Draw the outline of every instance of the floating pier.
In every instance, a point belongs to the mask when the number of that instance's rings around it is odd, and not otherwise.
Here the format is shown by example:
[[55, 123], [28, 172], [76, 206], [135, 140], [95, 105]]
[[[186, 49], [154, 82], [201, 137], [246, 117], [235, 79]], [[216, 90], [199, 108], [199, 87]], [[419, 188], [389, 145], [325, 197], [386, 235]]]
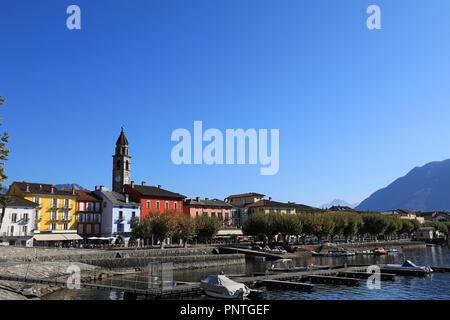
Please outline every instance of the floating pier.
[[279, 289], [283, 290], [302, 291], [313, 291], [314, 289], [314, 285], [305, 283], [297, 282], [286, 281], [274, 280], [265, 280], [261, 281], [261, 285], [263, 285], [268, 289]]
[[450, 272], [450, 267], [445, 267], [435, 266], [431, 266], [431, 269], [435, 272], [441, 272], [443, 273]]
[[358, 286], [360, 283], [359, 279], [343, 277], [328, 276], [322, 275], [309, 275], [304, 278], [305, 279], [313, 284], [332, 284], [343, 285], [354, 286]]
[[222, 254], [233, 253], [245, 254], [247, 256], [259, 257], [263, 257], [268, 260], [276, 260], [283, 259], [283, 255], [281, 254], [276, 254], [262, 251], [258, 251], [254, 250], [235, 247], [220, 246], [218, 251]]
[[[336, 274], [340, 277], [354, 278], [363, 279], [367, 279], [374, 274], [372, 273], [362, 272], [342, 271]], [[381, 273], [379, 278], [383, 281], [395, 281], [395, 274], [385, 273]]]
[[412, 276], [425, 277], [431, 274], [427, 271], [423, 269], [417, 268], [404, 268], [406, 267], [400, 268], [387, 268], [381, 267], [380, 270], [381, 273], [388, 273], [397, 275], [408, 276]]

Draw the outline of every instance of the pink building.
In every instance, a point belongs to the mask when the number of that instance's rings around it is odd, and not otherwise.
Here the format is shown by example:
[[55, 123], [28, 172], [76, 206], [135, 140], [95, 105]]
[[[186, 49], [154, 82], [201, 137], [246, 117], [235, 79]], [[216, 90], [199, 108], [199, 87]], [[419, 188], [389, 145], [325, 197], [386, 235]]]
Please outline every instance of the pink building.
[[216, 199], [208, 200], [210, 199], [206, 198], [202, 200], [198, 197], [194, 199], [188, 199], [183, 202], [183, 213], [193, 218], [200, 216], [216, 217], [222, 220], [223, 224], [228, 226], [232, 225], [232, 221], [231, 212], [232, 207], [229, 203]]

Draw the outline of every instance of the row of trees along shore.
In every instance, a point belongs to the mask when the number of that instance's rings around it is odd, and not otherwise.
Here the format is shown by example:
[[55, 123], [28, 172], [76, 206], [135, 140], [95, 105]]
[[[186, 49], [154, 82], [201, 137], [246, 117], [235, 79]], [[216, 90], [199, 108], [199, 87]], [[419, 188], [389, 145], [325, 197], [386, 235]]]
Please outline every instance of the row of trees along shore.
[[164, 239], [171, 238], [175, 241], [182, 240], [185, 244], [189, 241], [196, 240], [200, 242], [205, 242], [212, 239], [216, 236], [222, 225], [221, 220], [216, 217], [200, 216], [193, 218], [178, 212], [169, 210], [162, 213], [155, 211], [150, 212], [146, 217], [141, 220], [135, 218], [132, 223], [131, 243], [139, 239], [144, 241], [144, 244], [150, 244], [155, 240], [160, 242], [162, 246]]
[[376, 237], [382, 235], [388, 238], [394, 236], [406, 235], [410, 236], [419, 228], [425, 226], [431, 226], [447, 234], [450, 227], [450, 223], [434, 222], [428, 222], [421, 224], [416, 220], [401, 219], [394, 216], [385, 216], [380, 214], [374, 213], [361, 214], [352, 212], [330, 212], [325, 214], [303, 215], [272, 213], [256, 213], [249, 216], [243, 225], [243, 231], [245, 235], [254, 236], [261, 240], [267, 239], [270, 243], [278, 234], [282, 237], [291, 236], [300, 236], [304, 242], [307, 236], [316, 236], [319, 242], [323, 239], [328, 239], [332, 240], [343, 237], [348, 240], [354, 237], [362, 237], [369, 236]]

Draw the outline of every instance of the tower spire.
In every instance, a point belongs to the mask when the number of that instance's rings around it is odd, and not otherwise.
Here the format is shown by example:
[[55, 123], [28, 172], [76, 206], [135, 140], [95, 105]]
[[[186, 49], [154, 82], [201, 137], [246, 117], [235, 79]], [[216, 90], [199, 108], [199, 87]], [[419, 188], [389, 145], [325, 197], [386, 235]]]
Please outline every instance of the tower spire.
[[123, 192], [123, 186], [130, 183], [130, 176], [131, 158], [128, 153], [128, 141], [125, 135], [124, 130], [124, 124], [121, 127], [121, 132], [116, 142], [115, 154], [113, 156], [113, 175], [112, 179], [113, 191], [119, 192]]

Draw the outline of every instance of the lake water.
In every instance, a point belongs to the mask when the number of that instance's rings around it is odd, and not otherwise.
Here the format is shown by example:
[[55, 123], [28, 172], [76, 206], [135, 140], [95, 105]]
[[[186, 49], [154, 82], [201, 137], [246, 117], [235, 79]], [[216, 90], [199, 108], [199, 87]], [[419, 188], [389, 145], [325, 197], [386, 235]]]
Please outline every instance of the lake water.
[[[272, 300], [405, 300], [450, 300], [450, 273], [434, 273], [430, 276], [425, 278], [415, 277], [396, 276], [395, 281], [381, 281], [381, 289], [369, 289], [361, 279], [361, 285], [355, 287], [347, 286], [315, 285], [315, 291], [310, 293], [293, 291], [266, 291], [263, 299]], [[295, 266], [306, 266], [310, 264], [321, 265], [364, 264], [401, 263], [407, 258], [418, 265], [443, 266], [450, 267], [450, 252], [448, 247], [437, 246], [417, 249], [406, 249], [396, 254], [391, 254], [383, 256], [372, 256], [360, 255], [342, 258], [322, 257], [299, 258], [292, 261]], [[198, 281], [207, 275], [218, 274], [223, 271], [227, 274], [250, 274], [254, 272], [262, 272], [273, 262], [265, 262], [248, 259], [245, 265], [216, 268], [194, 269], [174, 271], [173, 281]], [[125, 297], [122, 292], [85, 289], [73, 290], [64, 289], [48, 295], [42, 299], [57, 300], [121, 300]], [[148, 288], [145, 274], [130, 275], [112, 280], [114, 285], [141, 288]], [[202, 296], [188, 299], [211, 299], [208, 297]], [[110, 284], [111, 280], [107, 279], [98, 283]]]

